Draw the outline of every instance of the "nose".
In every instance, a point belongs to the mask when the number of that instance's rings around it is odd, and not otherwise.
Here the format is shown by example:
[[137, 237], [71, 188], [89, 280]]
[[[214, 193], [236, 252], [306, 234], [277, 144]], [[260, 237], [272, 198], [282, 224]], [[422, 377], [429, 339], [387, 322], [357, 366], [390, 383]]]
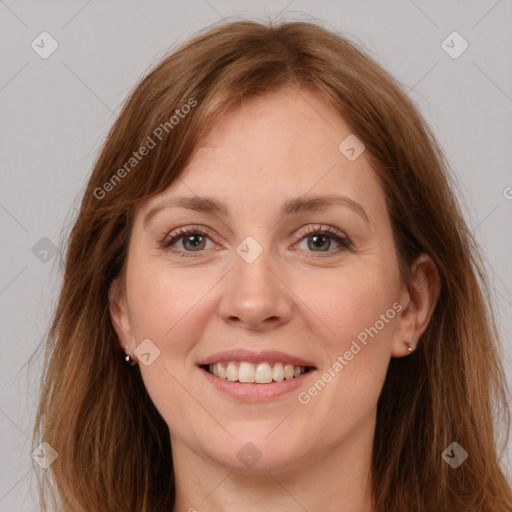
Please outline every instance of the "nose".
[[233, 261], [234, 267], [223, 282], [222, 294], [218, 307], [218, 314], [226, 323], [250, 330], [261, 331], [272, 330], [288, 322], [292, 316], [293, 304], [292, 298], [293, 294], [277, 271], [272, 268], [269, 256], [265, 250], [255, 261], [249, 263], [235, 253]]

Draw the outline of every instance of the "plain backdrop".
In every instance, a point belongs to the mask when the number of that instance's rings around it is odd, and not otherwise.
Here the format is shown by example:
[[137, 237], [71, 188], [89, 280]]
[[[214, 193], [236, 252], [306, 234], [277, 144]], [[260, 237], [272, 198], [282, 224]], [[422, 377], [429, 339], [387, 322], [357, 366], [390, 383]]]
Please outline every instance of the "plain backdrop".
[[[512, 211], [512, 0], [448, 1], [405, 0], [395, 1], [310, 1], [302, 0], [254, 1], [216, 0], [162, 1], [42, 1], [0, 0], [0, 141], [0, 222], [1, 232], [0, 303], [2, 334], [0, 369], [0, 512], [37, 511], [31, 453], [31, 433], [37, 399], [40, 366], [26, 364], [48, 327], [60, 283], [59, 252], [100, 146], [132, 86], [167, 52], [205, 26], [229, 17], [318, 20], [328, 27], [341, 32], [363, 47], [400, 81], [431, 126], [459, 180], [465, 215], [487, 258], [503, 346], [503, 356], [508, 376], [512, 368], [512, 271], [511, 215]], [[54, 44], [59, 46], [47, 59], [40, 56]], [[511, 458], [509, 449], [504, 456], [510, 476]]]

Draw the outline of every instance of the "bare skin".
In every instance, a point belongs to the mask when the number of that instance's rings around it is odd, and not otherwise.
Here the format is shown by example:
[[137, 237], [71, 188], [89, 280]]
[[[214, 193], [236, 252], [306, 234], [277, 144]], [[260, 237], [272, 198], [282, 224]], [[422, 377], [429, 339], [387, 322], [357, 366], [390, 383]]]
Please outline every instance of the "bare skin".
[[[148, 392], [170, 429], [177, 495], [174, 511], [318, 511], [371, 512], [370, 466], [378, 400], [390, 358], [409, 356], [405, 340], [415, 346], [428, 323], [439, 292], [439, 279], [432, 261], [424, 255], [417, 262], [412, 283], [405, 283], [400, 274], [384, 192], [364, 153], [351, 162], [337, 148], [352, 131], [321, 98], [313, 92], [286, 90], [250, 100], [223, 118], [205, 139], [178, 180], [139, 208], [134, 223], [123, 286], [113, 290], [110, 314], [122, 347], [135, 358], [134, 349], [148, 338], [161, 352], [149, 366], [138, 363]], [[299, 388], [268, 400], [243, 401], [219, 391], [198, 363], [212, 354], [236, 347], [253, 351], [278, 350], [314, 363], [315, 370], [303, 375]], [[301, 211], [284, 215], [279, 212], [286, 200], [335, 194], [350, 199], [319, 211]], [[167, 200], [181, 196], [211, 198], [227, 207], [229, 215], [168, 206], [153, 212], [145, 224], [146, 215]], [[250, 235], [262, 249], [261, 254], [250, 264], [235, 251]], [[349, 361], [344, 355], [365, 329], [384, 324]], [[190, 226], [192, 230], [164, 249], [160, 241], [180, 228]], [[316, 394], [307, 390], [330, 369], [331, 380]], [[252, 465], [239, 454], [243, 446], [258, 461]], [[345, 362], [339, 372], [332, 368], [339, 355]]]

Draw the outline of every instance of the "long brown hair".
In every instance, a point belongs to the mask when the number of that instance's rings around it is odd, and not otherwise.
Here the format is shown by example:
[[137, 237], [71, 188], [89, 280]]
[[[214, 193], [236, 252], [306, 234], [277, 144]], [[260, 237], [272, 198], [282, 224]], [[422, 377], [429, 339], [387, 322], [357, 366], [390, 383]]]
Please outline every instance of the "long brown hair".
[[[135, 87], [107, 137], [90, 178], [68, 242], [62, 289], [46, 344], [42, 393], [34, 430], [34, 446], [45, 440], [59, 455], [47, 471], [39, 469], [42, 509], [61, 507], [68, 512], [159, 512], [172, 509], [175, 498], [169, 429], [149, 398], [137, 366], [128, 370], [121, 363], [123, 355], [109, 317], [109, 287], [123, 270], [136, 206], [173, 183], [208, 129], [230, 108], [249, 96], [263, 95], [285, 87], [310, 88], [325, 97], [363, 143], [386, 195], [400, 266], [406, 280], [414, 260], [423, 252], [433, 258], [441, 279], [441, 292], [433, 317], [414, 354], [406, 358], [392, 359], [378, 404], [372, 464], [372, 489], [375, 511], [459, 512], [471, 510], [501, 512], [512, 510], [512, 491], [499, 464], [509, 436], [510, 412], [507, 403], [507, 386], [500, 356], [500, 347], [482, 262], [477, 247], [454, 198], [453, 181], [444, 156], [431, 131], [399, 83], [353, 42], [315, 23], [237, 21], [206, 29], [163, 60]], [[442, 459], [443, 451], [456, 441], [470, 456], [455, 470]], [[132, 155], [151, 140], [156, 143], [143, 158], [131, 162]], [[498, 454], [498, 429], [503, 426], [504, 444]], [[170, 121], [177, 109], [184, 113], [177, 122]]]

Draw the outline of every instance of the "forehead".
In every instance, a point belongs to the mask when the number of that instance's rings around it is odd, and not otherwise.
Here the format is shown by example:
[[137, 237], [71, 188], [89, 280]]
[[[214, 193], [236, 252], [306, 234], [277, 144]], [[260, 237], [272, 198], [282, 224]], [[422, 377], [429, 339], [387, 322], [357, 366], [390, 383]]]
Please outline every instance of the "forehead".
[[150, 209], [160, 197], [183, 196], [201, 196], [216, 197], [220, 201], [231, 205], [239, 212], [258, 214], [263, 204], [268, 209], [281, 208], [284, 199], [306, 195], [313, 195], [341, 193], [359, 202], [365, 202], [365, 196], [375, 202], [383, 194], [375, 173], [363, 153], [352, 162], [339, 149], [340, 144], [349, 137], [353, 135], [350, 128], [330, 104], [317, 93], [306, 90], [287, 89], [278, 92], [244, 100], [241, 105], [231, 109], [216, 123], [195, 150], [188, 164], [179, 177], [168, 189], [151, 201], [146, 210]]
[[[220, 161], [230, 166], [237, 165], [241, 173], [247, 168], [258, 169], [258, 174], [271, 173], [277, 178], [292, 170], [295, 176], [304, 171], [311, 171], [320, 166], [338, 161], [340, 156], [338, 145], [350, 132], [349, 126], [318, 93], [302, 90], [287, 89], [278, 92], [244, 100], [240, 106], [233, 107], [213, 127], [196, 149], [183, 175], [192, 174], [197, 167], [206, 168], [211, 160]], [[280, 168], [284, 172], [277, 172]]]

